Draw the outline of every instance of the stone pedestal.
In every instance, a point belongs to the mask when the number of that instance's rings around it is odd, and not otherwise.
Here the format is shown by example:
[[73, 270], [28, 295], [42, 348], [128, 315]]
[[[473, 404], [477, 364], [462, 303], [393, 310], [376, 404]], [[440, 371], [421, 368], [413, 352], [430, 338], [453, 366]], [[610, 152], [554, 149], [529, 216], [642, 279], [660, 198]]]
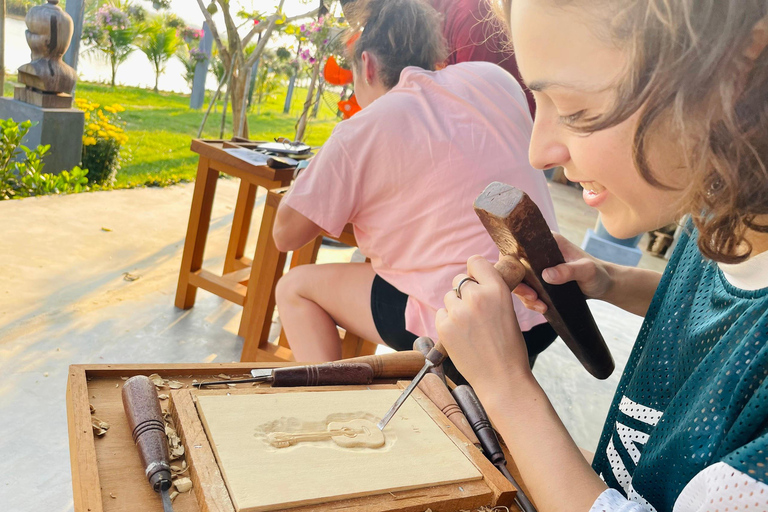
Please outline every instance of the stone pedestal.
[[80, 164], [82, 156], [82, 141], [84, 126], [84, 113], [78, 109], [68, 108], [43, 108], [7, 98], [0, 98], [0, 118], [5, 119], [10, 118], [17, 122], [31, 120], [34, 124], [30, 129], [23, 142], [27, 147], [34, 148], [41, 144], [49, 144], [51, 148], [44, 158], [45, 167], [43, 172], [54, 173], [59, 173], [63, 170], [69, 170]]

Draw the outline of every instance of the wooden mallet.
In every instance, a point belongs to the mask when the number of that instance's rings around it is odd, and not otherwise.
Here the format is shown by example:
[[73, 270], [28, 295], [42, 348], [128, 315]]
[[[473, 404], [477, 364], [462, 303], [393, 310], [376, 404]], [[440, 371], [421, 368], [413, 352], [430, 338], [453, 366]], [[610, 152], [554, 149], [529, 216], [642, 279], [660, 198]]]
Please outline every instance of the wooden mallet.
[[542, 270], [565, 262], [549, 227], [536, 204], [522, 191], [510, 185], [494, 182], [479, 195], [474, 204], [475, 211], [499, 249], [502, 256], [497, 268], [505, 265], [505, 256], [512, 256], [520, 261], [526, 270], [522, 281], [537, 292], [539, 298], [547, 305], [546, 319], [586, 369], [598, 379], [606, 379], [614, 370], [613, 359], [596, 325], [583, 294], [575, 281], [559, 285], [548, 284], [542, 278]]

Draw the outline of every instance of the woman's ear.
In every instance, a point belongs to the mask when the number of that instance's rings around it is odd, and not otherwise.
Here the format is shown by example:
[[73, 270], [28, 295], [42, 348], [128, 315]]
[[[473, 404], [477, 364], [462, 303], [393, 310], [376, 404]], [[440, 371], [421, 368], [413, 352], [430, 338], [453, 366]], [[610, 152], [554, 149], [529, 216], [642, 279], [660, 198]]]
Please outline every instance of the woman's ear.
[[754, 63], [768, 46], [768, 17], [767, 17], [760, 20], [753, 26], [750, 43], [744, 51], [744, 56], [749, 59], [750, 63]]
[[366, 84], [370, 86], [375, 81], [377, 72], [377, 61], [375, 55], [374, 55], [367, 51], [363, 51], [361, 55], [361, 67], [362, 77]]

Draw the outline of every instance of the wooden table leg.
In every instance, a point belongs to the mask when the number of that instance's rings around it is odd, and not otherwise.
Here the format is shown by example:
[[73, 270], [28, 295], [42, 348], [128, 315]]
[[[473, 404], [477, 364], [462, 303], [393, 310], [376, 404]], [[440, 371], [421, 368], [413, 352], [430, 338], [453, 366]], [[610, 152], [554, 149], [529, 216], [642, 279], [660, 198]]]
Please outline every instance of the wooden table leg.
[[226, 274], [244, 267], [238, 264], [237, 260], [243, 257], [249, 230], [258, 187], [253, 184], [241, 179], [227, 250], [225, 257], [223, 273]]
[[279, 196], [268, 193], [261, 222], [248, 288], [239, 330], [239, 335], [244, 337], [243, 351], [241, 357], [241, 361], [256, 361], [259, 345], [266, 344], [268, 336], [275, 305], [274, 296], [274, 288], [277, 280], [282, 274], [286, 259], [286, 254], [278, 251], [273, 239], [273, 227], [279, 201]]
[[175, 302], [176, 306], [182, 309], [189, 309], [194, 305], [196, 296], [197, 287], [189, 284], [189, 274], [201, 269], [206, 241], [209, 229], [214, 195], [219, 172], [211, 169], [210, 170], [208, 158], [200, 157], [199, 161], [188, 226], [184, 247]]

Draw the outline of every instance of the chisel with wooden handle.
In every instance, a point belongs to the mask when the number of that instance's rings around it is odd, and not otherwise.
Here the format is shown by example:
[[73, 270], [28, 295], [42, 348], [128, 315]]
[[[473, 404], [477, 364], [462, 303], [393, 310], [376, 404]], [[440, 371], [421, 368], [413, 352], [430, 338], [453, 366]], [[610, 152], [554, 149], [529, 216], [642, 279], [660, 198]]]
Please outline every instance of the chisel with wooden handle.
[[[380, 430], [383, 430], [387, 424], [395, 414], [411, 393], [418, 385], [422, 378], [432, 369], [440, 366], [447, 358], [447, 352], [441, 343], [437, 342], [430, 350], [425, 357], [424, 365], [417, 375], [413, 379], [393, 405], [377, 425]], [[503, 279], [510, 289], [514, 289], [522, 280], [525, 270], [522, 264], [513, 259], [503, 258], [493, 266], [500, 272]], [[431, 338], [424, 337], [430, 342], [432, 342]]]
[[165, 426], [156, 387], [147, 376], [133, 376], [125, 382], [122, 391], [122, 399], [132, 436], [138, 450], [145, 473], [153, 490], [161, 494], [164, 512], [173, 512], [169, 492], [172, 482], [169, 458], [168, 443], [165, 432]]
[[372, 367], [374, 374], [374, 378], [402, 378], [409, 379], [413, 378], [424, 365], [424, 354], [413, 350], [411, 351], [403, 351], [378, 355], [371, 355], [345, 359], [336, 362], [351, 363], [366, 363]]
[[258, 382], [268, 382], [274, 387], [324, 386], [329, 385], [359, 385], [370, 384], [374, 377], [374, 372], [370, 365], [363, 363], [327, 363], [315, 365], [298, 366], [272, 369], [255, 369], [251, 371], [253, 378], [202, 382], [192, 384], [199, 388], [216, 385]]
[[453, 424], [457, 428], [468, 438], [471, 443], [481, 448], [480, 442], [460, 407], [443, 381], [436, 374], [428, 373], [418, 385], [419, 390], [423, 392], [446, 416]]
[[[425, 356], [428, 354], [430, 350], [434, 347], [434, 343], [431, 338], [422, 336], [418, 338], [414, 341], [413, 348], [421, 353]], [[443, 382], [445, 384], [447, 384], [446, 378], [443, 370], [442, 365], [430, 368], [429, 373], [437, 375]]]
[[525, 512], [537, 512], [520, 486], [509, 472], [506, 466], [506, 459], [495, 431], [492, 427], [484, 409], [473, 389], [467, 385], [462, 385], [457, 387], [451, 392], [476, 434], [485, 455], [517, 489], [515, 500], [519, 507]]

